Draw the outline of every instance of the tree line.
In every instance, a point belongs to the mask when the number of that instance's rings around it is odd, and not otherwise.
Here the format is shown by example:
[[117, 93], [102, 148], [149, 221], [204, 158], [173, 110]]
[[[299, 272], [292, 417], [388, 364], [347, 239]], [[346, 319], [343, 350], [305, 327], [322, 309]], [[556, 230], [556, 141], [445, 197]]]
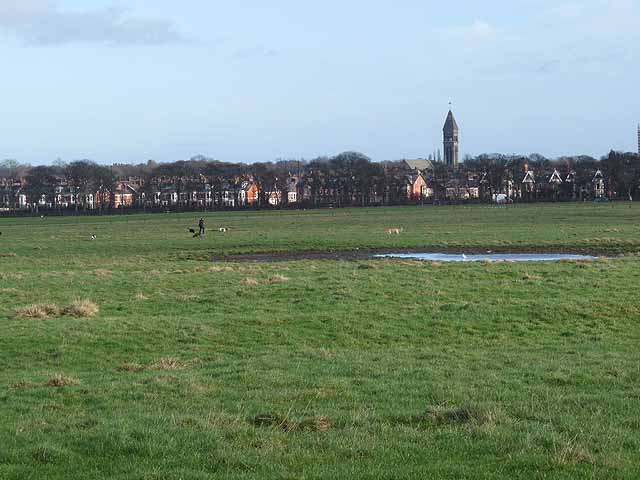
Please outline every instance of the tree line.
[[[282, 192], [277, 206], [284, 207], [290, 202], [286, 192], [295, 187], [305, 191], [295, 203], [307, 207], [328, 205], [343, 206], [391, 205], [426, 200], [407, 196], [407, 179], [419, 172], [409, 171], [403, 161], [373, 162], [364, 153], [346, 152], [332, 157], [322, 157], [311, 160], [278, 160], [274, 162], [248, 164], [223, 162], [200, 155], [187, 160], [168, 163], [149, 162], [135, 165], [117, 164], [106, 166], [85, 160], [31, 167], [12, 160], [0, 161], [0, 207], [15, 211], [18, 201], [15, 195], [19, 192], [29, 197], [29, 206], [37, 205], [35, 199], [54, 198], [62, 187], [74, 192], [76, 200], [72, 208], [78, 211], [91, 208], [100, 212], [113, 209], [116, 189], [119, 181], [135, 178], [137, 198], [131, 208], [145, 207], [154, 194], [164, 188], [171, 188], [177, 194], [179, 208], [194, 208], [200, 205], [189, 193], [201, 191], [206, 184], [213, 207], [224, 207], [223, 194], [237, 195], [243, 184], [254, 183], [258, 193], [253, 207], [267, 207], [273, 204], [269, 200], [273, 192]], [[517, 185], [521, 182], [525, 171], [533, 171], [543, 184], [550, 172], [559, 171], [563, 180], [572, 175], [574, 186], [587, 190], [599, 169], [606, 180], [607, 197], [634, 200], [640, 195], [640, 157], [636, 154], [611, 151], [609, 155], [598, 159], [587, 156], [575, 156], [550, 159], [538, 154], [521, 155], [484, 154], [467, 158], [456, 170], [436, 161], [421, 173], [430, 186], [431, 201], [447, 201], [447, 191], [452, 182], [462, 186], [476, 185], [480, 192], [478, 201], [489, 200], [497, 194], [506, 193], [508, 183]], [[575, 190], [572, 195], [563, 195], [562, 199], [577, 200]], [[558, 191], [551, 199], [541, 195], [540, 200], [559, 200]], [[48, 203], [48, 208], [56, 208], [55, 201]], [[89, 206], [86, 199], [92, 197], [95, 201]]]

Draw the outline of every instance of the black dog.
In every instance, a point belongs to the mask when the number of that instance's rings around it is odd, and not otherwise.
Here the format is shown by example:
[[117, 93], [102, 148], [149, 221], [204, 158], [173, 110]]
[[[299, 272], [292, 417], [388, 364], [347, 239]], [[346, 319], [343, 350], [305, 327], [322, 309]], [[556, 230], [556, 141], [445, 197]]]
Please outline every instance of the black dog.
[[190, 227], [189, 232], [193, 234], [193, 238], [196, 238], [201, 236], [201, 234], [194, 229]]

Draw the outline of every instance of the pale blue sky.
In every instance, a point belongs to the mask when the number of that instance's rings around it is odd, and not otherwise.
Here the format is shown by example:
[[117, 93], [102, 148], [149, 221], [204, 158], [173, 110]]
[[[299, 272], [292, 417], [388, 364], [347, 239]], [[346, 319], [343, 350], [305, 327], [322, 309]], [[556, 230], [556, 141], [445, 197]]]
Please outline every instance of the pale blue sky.
[[88, 157], [102, 163], [118, 162], [171, 161], [201, 154], [229, 161], [268, 161], [277, 158], [307, 158], [349, 150], [361, 151], [378, 160], [426, 156], [441, 147], [441, 130], [450, 100], [461, 128], [461, 154], [488, 152], [603, 155], [610, 149], [636, 150], [635, 128], [640, 118], [640, 0], [533, 0], [491, 1], [367, 0], [304, 2], [297, 0], [237, 0], [233, 2], [201, 0], [0, 0], [0, 99], [0, 156], [34, 164]]

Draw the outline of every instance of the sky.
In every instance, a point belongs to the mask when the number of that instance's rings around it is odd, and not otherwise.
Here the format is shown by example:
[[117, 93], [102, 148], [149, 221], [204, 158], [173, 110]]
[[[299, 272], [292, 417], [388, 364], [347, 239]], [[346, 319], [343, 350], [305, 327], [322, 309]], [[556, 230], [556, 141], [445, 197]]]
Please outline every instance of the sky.
[[461, 156], [493, 152], [557, 156], [573, 154], [604, 155], [610, 150], [637, 150], [636, 126], [640, 120], [640, 0], [461, 0], [454, 2], [423, 0], [325, 0], [317, 3], [294, 0], [181, 0], [0, 0], [0, 160], [10, 158], [34, 165], [88, 158], [100, 163], [140, 163], [152, 159], [162, 162], [186, 159], [199, 154], [226, 161], [249, 162], [309, 158], [359, 150], [376, 161], [425, 157], [442, 147], [442, 128], [450, 102], [459, 125]]

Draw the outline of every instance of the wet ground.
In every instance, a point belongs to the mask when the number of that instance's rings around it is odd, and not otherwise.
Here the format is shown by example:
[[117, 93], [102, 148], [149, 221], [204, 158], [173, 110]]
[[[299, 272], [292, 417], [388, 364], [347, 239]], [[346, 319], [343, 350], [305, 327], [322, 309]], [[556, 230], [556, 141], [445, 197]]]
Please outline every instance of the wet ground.
[[597, 252], [575, 251], [555, 251], [551, 253], [544, 251], [518, 251], [514, 248], [507, 251], [496, 251], [478, 248], [474, 248], [463, 251], [451, 251], [444, 249], [437, 251], [426, 252], [425, 249], [413, 251], [407, 249], [395, 251], [390, 249], [378, 250], [321, 251], [277, 252], [231, 255], [213, 258], [213, 262], [252, 262], [261, 263], [312, 260], [352, 261], [372, 259], [396, 259], [450, 262], [477, 261], [549, 261], [572, 260], [593, 260], [599, 258]]
[[508, 254], [453, 254], [431, 253], [417, 253], [399, 254], [382, 254], [374, 255], [374, 258], [389, 258], [444, 262], [479, 262], [483, 261], [494, 262], [506, 261], [511, 262], [551, 261], [570, 260], [568, 261], [589, 260], [596, 260], [598, 257], [586, 255], [570, 254], [546, 254], [534, 253], [528, 254], [524, 253]]

